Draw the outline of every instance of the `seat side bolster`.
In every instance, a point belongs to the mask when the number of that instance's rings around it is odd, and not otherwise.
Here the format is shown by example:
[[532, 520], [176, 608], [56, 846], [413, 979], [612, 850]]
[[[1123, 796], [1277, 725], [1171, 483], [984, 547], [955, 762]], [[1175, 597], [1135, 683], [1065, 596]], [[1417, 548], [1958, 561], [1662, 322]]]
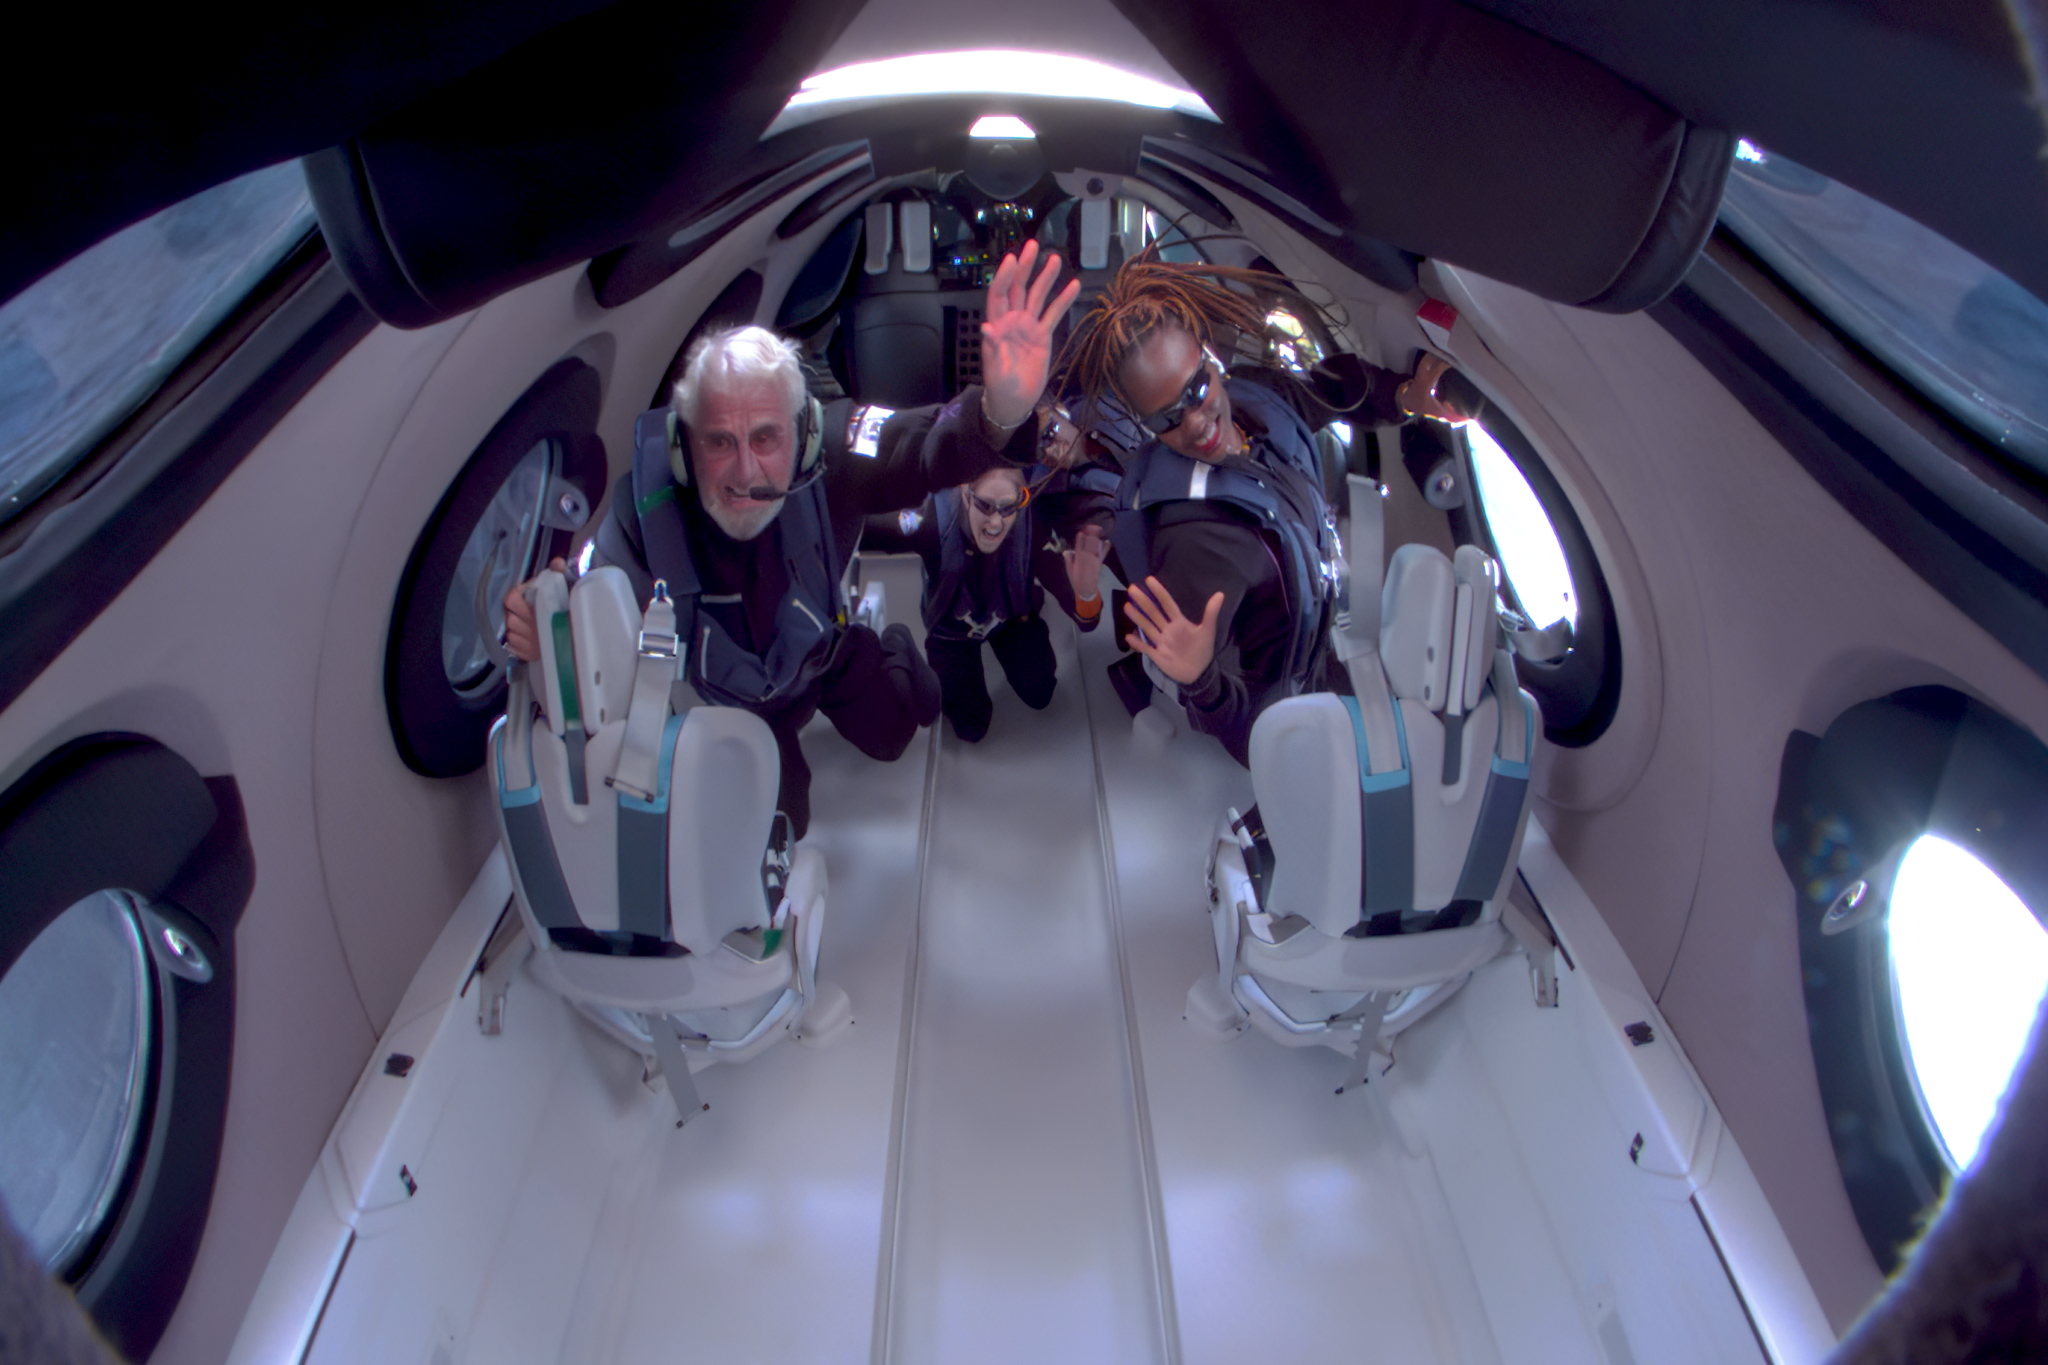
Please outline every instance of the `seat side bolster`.
[[1299, 915], [1326, 934], [1340, 934], [1356, 921], [1360, 902], [1362, 863], [1359, 784], [1355, 742], [1349, 716], [1340, 697], [1321, 693], [1286, 699], [1268, 708], [1253, 726], [1249, 749], [1254, 786], [1275, 853], [1276, 869], [1267, 907], [1274, 916]]
[[671, 937], [695, 953], [710, 954], [733, 929], [762, 924], [767, 914], [760, 875], [779, 783], [779, 755], [773, 733], [760, 717], [734, 707], [693, 708], [682, 727], [672, 757], [668, 842]]

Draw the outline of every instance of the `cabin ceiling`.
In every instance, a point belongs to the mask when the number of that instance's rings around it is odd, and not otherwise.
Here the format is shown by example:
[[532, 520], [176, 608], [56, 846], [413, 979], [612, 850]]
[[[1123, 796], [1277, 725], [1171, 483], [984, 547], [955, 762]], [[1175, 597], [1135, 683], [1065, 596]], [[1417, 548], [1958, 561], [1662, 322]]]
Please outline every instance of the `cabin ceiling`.
[[1249, 163], [1350, 235], [1461, 265], [1558, 301], [1623, 311], [1652, 301], [1683, 272], [1713, 218], [1731, 134], [1743, 134], [1908, 212], [2048, 297], [2048, 174], [2022, 19], [2001, 0], [1822, 0], [1793, 7], [1745, 0], [1303, 0], [1280, 11], [1205, 0], [1060, 0], [1031, 7], [896, 0], [782, 0], [688, 14], [644, 0], [527, 0], [490, 4], [427, 0], [274, 16], [258, 29], [239, 17], [144, 10], [125, 16], [116, 42], [90, 10], [52, 12], [50, 52], [90, 54], [90, 81], [73, 81], [63, 109], [27, 81], [8, 92], [17, 127], [47, 130], [16, 143], [17, 180], [0, 244], [0, 296], [8, 296], [81, 248], [163, 206], [252, 168], [314, 153], [324, 230], [344, 268], [379, 316], [413, 326], [471, 308], [521, 282], [673, 226], [760, 165], [759, 133], [808, 72], [888, 52], [1011, 45], [1082, 52], [1156, 77], [1174, 72], [1205, 97], [1224, 123], [1183, 133]]

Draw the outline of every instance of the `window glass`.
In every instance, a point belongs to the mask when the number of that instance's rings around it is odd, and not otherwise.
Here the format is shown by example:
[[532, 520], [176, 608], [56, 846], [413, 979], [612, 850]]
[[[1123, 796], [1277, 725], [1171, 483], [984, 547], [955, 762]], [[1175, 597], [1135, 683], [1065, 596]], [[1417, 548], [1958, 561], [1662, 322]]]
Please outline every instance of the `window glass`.
[[1540, 629], [1565, 618], [1578, 628], [1578, 602], [1562, 545], [1539, 498], [1522, 472], [1479, 423], [1464, 424], [1482, 518], [1493, 542], [1502, 573], [1502, 595], [1507, 605]]
[[556, 467], [553, 442], [543, 439], [527, 452], [494, 496], [466, 542], [445, 602], [443, 618], [443, 662], [448, 681], [459, 691], [468, 692], [491, 684], [495, 670], [478, 617], [478, 588], [483, 585], [482, 601], [492, 641], [501, 637], [504, 629], [503, 597], [514, 584], [524, 581], [538, 567], [534, 561], [543, 540], [542, 503]]
[[1932, 399], [2013, 458], [2040, 473], [2048, 470], [2048, 305], [1946, 238], [1869, 198], [1777, 155], [1743, 141], [1724, 195], [1721, 218], [1765, 262], [1838, 326]]
[[59, 1273], [88, 1245], [109, 1214], [138, 1142], [154, 1028], [150, 997], [150, 968], [134, 903], [127, 893], [105, 890], [70, 907], [39, 934], [0, 980], [0, 1196], [37, 1258]]
[[0, 524], [27, 506], [140, 405], [311, 229], [313, 216], [302, 173], [295, 162], [251, 173], [172, 206], [85, 251], [0, 306]]
[[1994, 872], [1964, 848], [1935, 836], [1922, 836], [1909, 849], [1899, 865], [1890, 900], [1888, 922], [1893, 979], [1905, 1052], [1927, 1115], [1957, 1170], [1969, 1166], [1997, 1115], [1999, 1101], [2021, 1059], [2048, 977], [2048, 930]]
[[1142, 231], [1144, 244], [1158, 243], [1157, 257], [1165, 261], [1184, 264], [1200, 263], [1205, 259], [1201, 251], [1178, 224], [1152, 209], [1147, 208], [1143, 210]]
[[1321, 362], [1324, 356], [1324, 348], [1317, 332], [1310, 329], [1289, 309], [1283, 305], [1274, 307], [1267, 313], [1267, 359], [1297, 374], [1303, 374]]

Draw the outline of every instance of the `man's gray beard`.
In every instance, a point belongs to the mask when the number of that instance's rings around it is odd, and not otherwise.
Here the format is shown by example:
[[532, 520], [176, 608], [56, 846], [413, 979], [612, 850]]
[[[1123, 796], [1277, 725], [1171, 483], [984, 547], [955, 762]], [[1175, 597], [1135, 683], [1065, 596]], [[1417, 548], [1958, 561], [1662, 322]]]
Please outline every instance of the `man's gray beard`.
[[748, 541], [758, 536], [773, 522], [785, 503], [787, 498], [781, 498], [763, 507], [740, 512], [725, 506], [714, 499], [704, 499], [704, 510], [721, 532], [737, 541]]

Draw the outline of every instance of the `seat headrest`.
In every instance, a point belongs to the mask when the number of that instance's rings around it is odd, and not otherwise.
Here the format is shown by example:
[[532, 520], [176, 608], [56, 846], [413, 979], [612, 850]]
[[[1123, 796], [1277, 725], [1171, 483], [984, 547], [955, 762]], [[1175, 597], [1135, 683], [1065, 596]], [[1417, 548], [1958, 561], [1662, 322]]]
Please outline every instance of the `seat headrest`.
[[642, 617], [628, 576], [620, 567], [600, 567], [580, 578], [570, 590], [569, 606], [582, 715], [586, 731], [594, 735], [605, 722], [625, 720], [631, 702]]
[[1453, 647], [1454, 662], [1463, 662], [1463, 697], [1459, 710], [1470, 712], [1477, 704], [1489, 676], [1500, 637], [1497, 603], [1499, 590], [1494, 560], [1480, 549], [1469, 545], [1458, 547], [1453, 567], [1459, 587], [1469, 589], [1470, 610], [1461, 605], [1460, 623], [1468, 633], [1463, 648]]
[[1383, 596], [1378, 649], [1391, 690], [1396, 698], [1417, 701], [1434, 711], [1442, 711], [1447, 701], [1458, 584], [1452, 562], [1432, 546], [1408, 543], [1395, 551], [1388, 568]]

